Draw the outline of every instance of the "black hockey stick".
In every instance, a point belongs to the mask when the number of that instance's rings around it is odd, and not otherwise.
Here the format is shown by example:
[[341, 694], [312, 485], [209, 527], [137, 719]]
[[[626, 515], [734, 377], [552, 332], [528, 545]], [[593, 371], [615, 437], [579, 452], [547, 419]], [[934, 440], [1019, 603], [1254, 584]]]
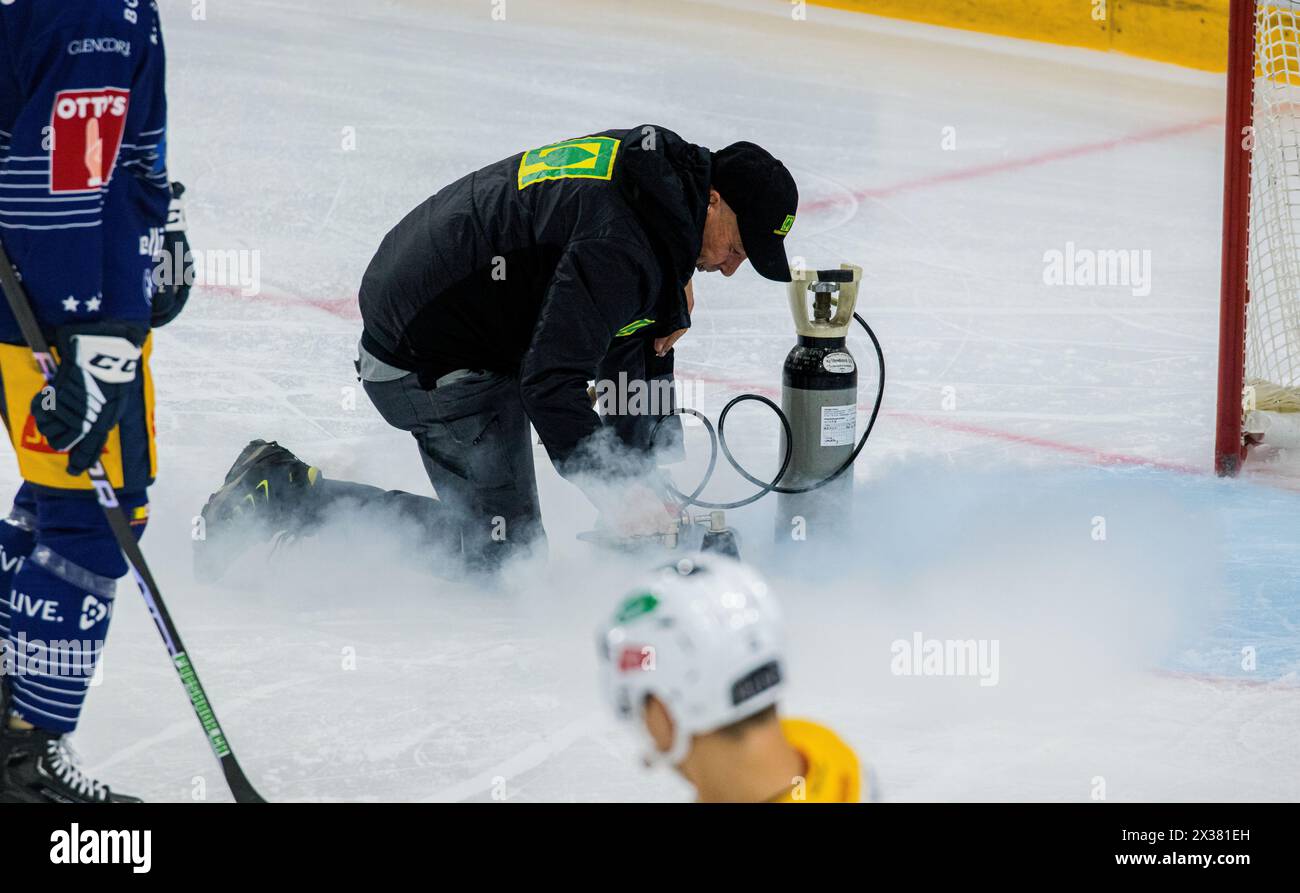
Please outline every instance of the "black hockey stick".
[[[127, 558], [147, 607], [167, 648], [196, 715], [221, 766], [224, 776], [237, 803], [266, 802], [255, 790], [238, 763], [213, 710], [166, 606], [101, 462], [97, 460], [87, 473], [119, 546]], [[0, 244], [0, 286], [41, 371], [48, 382], [53, 378], [57, 365], [32, 310], [26, 293], [4, 248]]]

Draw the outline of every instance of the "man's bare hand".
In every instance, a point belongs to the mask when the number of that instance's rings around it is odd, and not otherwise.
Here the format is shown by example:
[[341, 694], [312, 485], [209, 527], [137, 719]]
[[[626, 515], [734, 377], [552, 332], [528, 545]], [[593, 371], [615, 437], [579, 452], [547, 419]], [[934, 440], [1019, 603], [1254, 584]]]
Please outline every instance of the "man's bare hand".
[[654, 342], [654, 348], [657, 355], [662, 358], [671, 350], [677, 341], [688, 332], [688, 329], [684, 328], [676, 331], [667, 336], [655, 339]]
[[650, 486], [638, 483], [605, 495], [598, 507], [601, 511], [602, 522], [617, 535], [627, 537], [661, 534], [672, 528], [677, 517], [676, 508], [665, 501], [665, 497]]
[[[684, 328], [675, 331], [669, 335], [654, 340], [654, 348], [657, 355], [662, 358], [672, 349], [675, 344], [689, 329]], [[693, 282], [688, 282], [685, 287], [688, 314], [693, 313], [694, 302], [693, 291]]]

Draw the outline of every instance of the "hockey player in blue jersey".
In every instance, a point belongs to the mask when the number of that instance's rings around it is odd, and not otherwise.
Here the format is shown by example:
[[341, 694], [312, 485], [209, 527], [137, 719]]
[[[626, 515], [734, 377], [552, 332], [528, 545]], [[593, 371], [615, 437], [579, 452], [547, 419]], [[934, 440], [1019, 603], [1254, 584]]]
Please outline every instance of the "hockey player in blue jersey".
[[47, 387], [6, 303], [0, 305], [0, 409], [23, 479], [9, 517], [0, 524], [0, 642], [5, 643], [0, 684], [0, 802], [134, 802], [83, 773], [64, 740], [76, 727], [112, 615], [116, 582], [128, 569], [84, 472], [100, 458], [138, 537], [148, 518], [147, 491], [156, 471], [149, 330], [173, 318], [186, 300], [188, 285], [154, 273], [172, 267], [165, 259], [186, 253], [179, 204], [165, 166], [166, 113], [163, 45], [156, 5], [148, 0], [7, 0], [0, 8], [0, 240], [24, 285], [37, 318], [57, 354], [59, 373]]

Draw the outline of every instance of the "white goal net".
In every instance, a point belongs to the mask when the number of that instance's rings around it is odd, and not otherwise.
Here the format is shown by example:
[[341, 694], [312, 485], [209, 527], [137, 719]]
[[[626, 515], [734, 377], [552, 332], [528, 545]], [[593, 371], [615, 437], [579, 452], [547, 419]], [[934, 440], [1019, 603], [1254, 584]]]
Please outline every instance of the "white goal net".
[[[1251, 171], [1248, 247], [1249, 300], [1246, 306], [1245, 431], [1279, 445], [1294, 438], [1300, 444], [1300, 0], [1260, 0], [1256, 10]], [[1279, 417], [1273, 413], [1296, 414]]]

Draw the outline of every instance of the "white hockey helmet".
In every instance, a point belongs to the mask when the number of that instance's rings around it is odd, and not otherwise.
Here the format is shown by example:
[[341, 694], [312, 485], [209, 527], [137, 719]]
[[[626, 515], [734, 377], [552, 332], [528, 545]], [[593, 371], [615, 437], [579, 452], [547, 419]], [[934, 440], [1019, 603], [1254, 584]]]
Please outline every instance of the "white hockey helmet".
[[[604, 687], [619, 718], [632, 721], [647, 739], [647, 762], [679, 764], [689, 751], [693, 736], [714, 731], [753, 715], [776, 703], [785, 683], [781, 612], [763, 579], [751, 569], [729, 558], [711, 555], [682, 560], [657, 569], [624, 597], [611, 619], [598, 630], [598, 648]], [[673, 721], [674, 739], [667, 754], [658, 751], [645, 728], [644, 705], [649, 694], [655, 695], [666, 707]]]

